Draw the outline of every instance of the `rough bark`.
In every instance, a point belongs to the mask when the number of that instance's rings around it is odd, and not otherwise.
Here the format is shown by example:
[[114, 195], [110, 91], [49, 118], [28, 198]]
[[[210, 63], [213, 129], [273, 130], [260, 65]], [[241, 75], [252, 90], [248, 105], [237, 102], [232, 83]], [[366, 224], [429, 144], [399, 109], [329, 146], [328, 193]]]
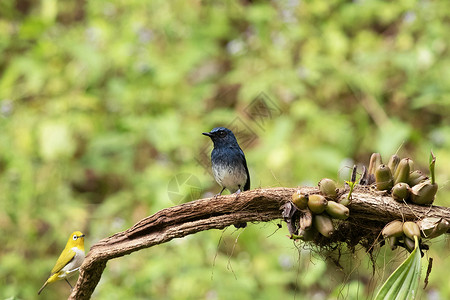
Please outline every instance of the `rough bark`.
[[[98, 283], [105, 268], [108, 260], [129, 254], [133, 252], [202, 231], [212, 229], [222, 229], [233, 224], [245, 222], [265, 222], [281, 218], [281, 207], [290, 200], [292, 195], [299, 188], [273, 188], [269, 189], [258, 189], [231, 195], [202, 199], [164, 209], [140, 221], [132, 227], [125, 231], [117, 233], [100, 241], [92, 246], [80, 270], [78, 281], [71, 294], [69, 299], [89, 299]], [[375, 192], [367, 188], [358, 188], [352, 193], [353, 202], [349, 205], [351, 217], [360, 220], [388, 222], [394, 219], [416, 220], [425, 216], [444, 218], [450, 221], [450, 208], [435, 206], [420, 206], [395, 202], [391, 197]], [[316, 188], [305, 187], [300, 189], [304, 193], [319, 193]], [[346, 197], [346, 192], [340, 197]]]

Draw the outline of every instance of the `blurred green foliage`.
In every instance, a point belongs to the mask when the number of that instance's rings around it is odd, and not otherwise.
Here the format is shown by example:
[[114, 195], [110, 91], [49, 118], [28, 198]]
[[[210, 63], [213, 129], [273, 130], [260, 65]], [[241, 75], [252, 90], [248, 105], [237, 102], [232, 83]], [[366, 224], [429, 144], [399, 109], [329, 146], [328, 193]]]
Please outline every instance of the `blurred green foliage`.
[[[130, 227], [141, 218], [173, 205], [192, 191], [185, 186], [178, 191], [175, 179], [190, 177], [199, 197], [218, 192], [219, 188], [208, 172], [207, 159], [212, 144], [201, 133], [219, 125], [237, 127], [249, 136], [249, 143], [243, 145], [252, 178], [252, 188], [314, 184], [322, 177], [340, 178], [342, 184], [354, 162], [367, 163], [371, 152], [378, 151], [386, 158], [394, 152], [412, 157], [420, 168], [426, 170], [428, 154], [432, 148], [437, 157], [438, 205], [450, 205], [448, 183], [450, 179], [450, 63], [447, 1], [341, 1], [306, 1], [290, 0], [270, 1], [107, 1], [5, 0], [0, 3], [0, 291], [0, 298], [33, 299], [72, 231], [81, 230], [87, 234], [87, 248], [100, 239]], [[286, 229], [277, 230], [276, 222], [264, 224], [252, 224], [240, 234], [233, 230], [204, 232], [110, 261], [94, 294], [95, 299], [304, 299], [362, 299], [372, 296], [374, 289], [405, 258], [398, 252], [375, 250], [378, 258], [375, 274], [370, 271], [367, 255], [362, 251], [341, 257], [342, 270], [307, 247], [297, 248], [286, 236]], [[433, 241], [429, 254], [435, 261], [428, 288], [421, 292], [421, 299], [436, 293], [443, 299], [450, 298], [447, 271], [450, 267], [448, 239]], [[41, 298], [58, 299], [69, 296], [68, 284], [59, 282], [47, 287]], [[255, 104], [271, 104], [271, 114], [258, 117]]]

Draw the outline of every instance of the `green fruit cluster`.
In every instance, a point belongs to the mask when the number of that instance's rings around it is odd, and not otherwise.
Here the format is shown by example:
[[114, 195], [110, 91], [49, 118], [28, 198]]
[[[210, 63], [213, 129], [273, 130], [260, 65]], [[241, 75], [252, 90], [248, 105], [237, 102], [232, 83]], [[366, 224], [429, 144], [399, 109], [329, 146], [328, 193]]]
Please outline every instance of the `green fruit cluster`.
[[409, 158], [405, 158], [401, 159], [395, 154], [391, 156], [387, 164], [383, 164], [379, 153], [373, 153], [370, 160], [370, 164], [368, 170], [368, 177], [367, 182], [374, 182], [378, 190], [383, 191], [387, 191], [391, 193], [393, 199], [400, 202], [406, 201], [410, 201], [416, 204], [423, 205], [429, 205], [433, 203], [438, 189], [438, 185], [434, 180], [434, 173], [435, 157], [431, 152], [430, 167], [431, 179], [419, 170], [413, 170], [413, 161]]
[[447, 232], [450, 228], [450, 224], [447, 220], [440, 218], [429, 218], [427, 217], [418, 222], [394, 220], [387, 224], [383, 229], [381, 233], [386, 242], [390, 247], [393, 250], [400, 246], [405, 248], [411, 253], [414, 249], [414, 236], [417, 236], [420, 242], [420, 238], [431, 239]]
[[303, 194], [298, 191], [292, 195], [292, 204], [298, 209], [302, 211], [298, 223], [297, 234], [291, 234], [291, 239], [301, 239], [305, 241], [309, 241], [314, 239], [319, 234], [329, 238], [334, 234], [334, 227], [332, 219], [346, 220], [349, 216], [349, 209], [344, 205], [335, 201], [338, 194], [338, 190], [336, 184], [332, 179], [324, 178], [319, 183], [319, 188], [322, 194]]
[[[320, 193], [310, 194], [302, 194], [300, 189], [292, 195], [292, 199], [285, 208], [284, 217], [288, 224], [291, 239], [301, 239], [305, 241], [311, 241], [320, 234], [325, 237], [331, 237], [335, 230], [332, 219], [346, 220], [349, 216], [350, 212], [347, 206], [350, 202], [349, 197], [337, 202], [339, 190], [333, 180], [324, 177], [318, 184]], [[363, 185], [375, 185], [378, 190], [389, 192], [394, 200], [401, 202], [408, 201], [421, 205], [429, 205], [433, 203], [438, 187], [434, 177], [435, 156], [431, 152], [430, 161], [430, 178], [418, 170], [414, 170], [413, 161], [409, 158], [401, 158], [396, 155], [392, 155], [387, 164], [383, 164], [380, 153], [373, 153], [370, 160], [369, 168], [364, 170], [359, 183]], [[447, 232], [450, 228], [450, 222], [444, 219], [430, 218], [426, 218], [417, 222], [393, 221], [386, 225], [382, 232], [383, 237], [393, 250], [399, 245], [411, 251], [415, 248], [414, 237], [430, 239]]]
[[385, 238], [386, 242], [390, 247], [393, 250], [397, 248], [397, 246], [402, 246], [410, 252], [414, 250], [415, 243], [414, 242], [414, 236], [417, 236], [420, 241], [421, 236], [420, 229], [417, 223], [409, 221], [403, 222], [398, 220], [394, 220], [385, 226], [382, 231], [382, 236]]

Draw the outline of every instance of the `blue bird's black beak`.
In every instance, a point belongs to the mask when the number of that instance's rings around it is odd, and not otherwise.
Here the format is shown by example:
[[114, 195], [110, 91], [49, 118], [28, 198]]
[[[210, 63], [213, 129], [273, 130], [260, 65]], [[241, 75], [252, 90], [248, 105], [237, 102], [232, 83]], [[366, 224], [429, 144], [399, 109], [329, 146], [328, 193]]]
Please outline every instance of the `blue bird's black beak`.
[[210, 137], [213, 135], [209, 132], [203, 132], [202, 134], [206, 136]]

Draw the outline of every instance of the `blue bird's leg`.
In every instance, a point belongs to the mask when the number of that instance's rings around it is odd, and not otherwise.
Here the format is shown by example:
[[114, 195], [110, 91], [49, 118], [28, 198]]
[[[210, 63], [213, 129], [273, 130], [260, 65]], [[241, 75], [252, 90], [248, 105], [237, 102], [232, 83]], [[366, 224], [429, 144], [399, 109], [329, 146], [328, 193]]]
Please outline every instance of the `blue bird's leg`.
[[241, 192], [241, 185], [238, 185], [239, 188], [238, 189], [235, 193], [236, 194], [240, 194]]
[[238, 190], [234, 193], [236, 196], [236, 200], [240, 198], [239, 197], [241, 192], [241, 185], [238, 185]]
[[221, 191], [217, 194], [216, 193], [215, 198], [219, 196], [221, 196], [222, 192], [227, 188], [225, 187], [223, 187]]

